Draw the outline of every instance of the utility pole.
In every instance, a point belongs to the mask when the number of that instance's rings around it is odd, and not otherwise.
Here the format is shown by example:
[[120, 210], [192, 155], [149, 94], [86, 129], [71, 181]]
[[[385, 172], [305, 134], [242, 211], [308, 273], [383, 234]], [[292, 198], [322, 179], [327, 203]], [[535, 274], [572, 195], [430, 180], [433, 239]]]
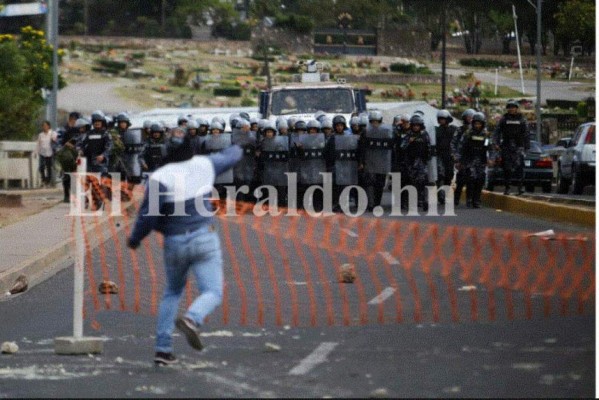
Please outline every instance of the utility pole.
[[539, 143], [541, 143], [541, 130], [542, 126], [541, 115], [541, 75], [542, 71], [541, 62], [541, 32], [542, 0], [537, 0], [536, 12], [537, 20], [537, 34], [536, 55], [537, 73], [536, 77], [537, 79], [536, 96], [537, 98], [535, 110], [537, 123], [536, 124], [536, 138]]
[[52, 90], [47, 97], [46, 119], [49, 120], [55, 130], [57, 123], [57, 104], [58, 82], [58, 24], [59, 0], [48, 0], [48, 10], [46, 18], [47, 28], [46, 34], [48, 41], [53, 47], [52, 58]]
[[445, 3], [442, 3], [441, 7], [442, 7], [441, 15], [442, 35], [442, 50], [441, 54], [442, 68], [442, 77], [441, 81], [442, 85], [441, 97], [441, 108], [444, 109], [446, 108], [446, 10]]

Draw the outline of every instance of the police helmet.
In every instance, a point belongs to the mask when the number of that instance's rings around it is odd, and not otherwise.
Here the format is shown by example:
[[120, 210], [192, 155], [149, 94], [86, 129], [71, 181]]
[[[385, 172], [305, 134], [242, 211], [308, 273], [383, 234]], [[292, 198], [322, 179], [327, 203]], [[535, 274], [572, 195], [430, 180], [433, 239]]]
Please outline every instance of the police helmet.
[[466, 109], [462, 114], [462, 119], [464, 120], [468, 117], [472, 117], [476, 111], [473, 109]]
[[78, 112], [75, 111], [70, 113], [68, 118], [70, 119], [74, 119], [77, 120], [77, 119], [81, 118], [81, 116], [79, 112]]
[[368, 121], [375, 121], [382, 122], [383, 118], [383, 116], [381, 112], [377, 110], [373, 110], [375, 111], [371, 111], [368, 116]]
[[361, 117], [360, 115], [360, 120], [359, 125], [363, 127], [365, 127], [367, 126], [369, 121], [368, 120], [368, 116], [366, 115], [362, 115]]
[[409, 121], [411, 125], [419, 125], [424, 126], [424, 120], [421, 115], [417, 114], [414, 114], [410, 119], [410, 121]]
[[250, 124], [257, 124], [259, 123], [259, 119], [257, 117], [253, 117], [251, 118], [250, 119]]
[[263, 132], [265, 132], [269, 130], [272, 130], [276, 135], [276, 132], [277, 130], [274, 122], [269, 120], [263, 120], [265, 121], [262, 128]]
[[512, 107], [519, 108], [519, 103], [515, 100], [511, 99], [507, 101], [506, 108], [507, 109]]
[[208, 128], [210, 126], [209, 122], [205, 119], [201, 118], [198, 118], [196, 122], [197, 122], [199, 127], [204, 126]]
[[234, 120], [238, 120], [240, 119], [240, 115], [237, 113], [231, 113], [229, 117], [229, 123], [231, 126]]
[[314, 119], [321, 123], [322, 123], [322, 118], [326, 116], [326, 113], [324, 111], [320, 110], [318, 110], [314, 115]]
[[164, 127], [160, 124], [155, 122], [151, 125], [150, 130], [152, 133], [157, 132], [164, 133]]
[[283, 129], [287, 129], [289, 128], [288, 123], [286, 119], [282, 117], [279, 117], [276, 122], [277, 129], [279, 130]]
[[239, 128], [240, 117], [236, 117], [230, 120], [230, 125], [232, 129]]
[[128, 126], [132, 125], [131, 124], [129, 116], [124, 112], [117, 114], [115, 120], [118, 125], [121, 122], [127, 122]]
[[216, 116], [212, 119], [211, 123], [218, 122], [222, 125], [222, 126], [223, 131], [226, 126], [226, 123], [224, 119], [220, 116]]
[[321, 126], [322, 130], [327, 129], [333, 129], [334, 123], [334, 119], [333, 119], [326, 117], [322, 119]]
[[[333, 118], [332, 122], [333, 126], [336, 126], [338, 124], [343, 124], [344, 128], [344, 130], [347, 126], [346, 120], [344, 116], [342, 115], [337, 115]], [[381, 115], [381, 119], [382, 121], [382, 117]]]
[[397, 115], [393, 117], [393, 125], [397, 125], [401, 123], [402, 121], [402, 117], [401, 115]]
[[101, 110], [97, 110], [92, 113], [91, 118], [92, 123], [97, 121], [101, 121], [105, 123], [107, 123], [107, 120], [105, 115]]
[[184, 115], [179, 115], [178, 119], [177, 120], [177, 124], [179, 125], [184, 122], [188, 122], [189, 120], [189, 118]]
[[199, 125], [196, 120], [190, 119], [188, 122], [187, 126], [188, 130], [191, 129], [198, 129], [199, 127]]
[[150, 120], [144, 120], [143, 123], [143, 129], [150, 129], [151, 126], [153, 122]]
[[446, 119], [447, 121], [447, 123], [451, 123], [453, 121], [453, 117], [451, 115], [448, 110], [442, 109], [437, 112], [437, 120], [440, 119]]
[[479, 122], [483, 122], [481, 123], [486, 124], [486, 119], [484, 113], [480, 112], [475, 112], [472, 118], [472, 121], [473, 123], [478, 121]]
[[360, 118], [356, 116], [355, 116], [350, 119], [350, 125], [359, 125], [360, 123]]
[[307, 129], [309, 130], [315, 128], [319, 130], [320, 130], [321, 126], [321, 123], [318, 121], [314, 119], [308, 121], [307, 125]]
[[306, 122], [302, 120], [299, 120], [295, 123], [294, 128], [295, 126], [295, 131], [307, 131], [307, 126]]
[[290, 117], [287, 121], [289, 129], [294, 129], [296, 124], [298, 120], [298, 119], [294, 117]]
[[91, 121], [88, 119], [84, 117], [81, 117], [76, 121], [75, 126], [76, 128], [87, 127], [88, 127], [91, 125]]
[[425, 116], [425, 113], [421, 110], [417, 110], [412, 114], [415, 114], [419, 115], [423, 117]]
[[238, 121], [237, 126], [239, 128], [246, 127], [250, 127], [250, 123], [247, 119], [243, 119], [243, 118]]
[[224, 132], [224, 128], [221, 122], [220, 121], [216, 121], [212, 120], [214, 121], [210, 124], [210, 131], [215, 130], [213, 129], [218, 129], [221, 133]]
[[241, 112], [240, 114], [239, 112], [239, 117], [248, 121], [250, 120], [250, 115], [246, 112]]

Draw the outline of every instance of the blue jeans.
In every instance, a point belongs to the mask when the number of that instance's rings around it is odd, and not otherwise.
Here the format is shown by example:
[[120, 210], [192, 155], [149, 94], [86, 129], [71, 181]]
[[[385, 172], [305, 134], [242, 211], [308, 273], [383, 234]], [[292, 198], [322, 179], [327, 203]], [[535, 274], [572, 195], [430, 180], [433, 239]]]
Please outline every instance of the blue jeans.
[[212, 224], [189, 233], [178, 235], [164, 236], [164, 253], [166, 276], [166, 287], [159, 307], [157, 325], [156, 344], [155, 351], [160, 352], [172, 352], [172, 336], [181, 296], [185, 288], [189, 269], [194, 273], [198, 289], [201, 294], [193, 302], [184, 315], [201, 326], [206, 318], [222, 301], [223, 289], [223, 263], [219, 236]]

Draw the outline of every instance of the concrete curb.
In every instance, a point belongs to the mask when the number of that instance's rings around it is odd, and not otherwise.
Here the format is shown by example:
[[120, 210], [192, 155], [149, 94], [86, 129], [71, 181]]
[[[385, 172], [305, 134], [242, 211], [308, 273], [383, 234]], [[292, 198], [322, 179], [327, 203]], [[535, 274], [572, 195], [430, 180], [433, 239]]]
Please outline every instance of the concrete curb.
[[[29, 289], [38, 284], [43, 282], [74, 263], [73, 253], [75, 246], [75, 241], [72, 236], [69, 240], [39, 252], [33, 256], [14, 267], [0, 274], [0, 300], [10, 296], [5, 295], [10, 289], [19, 275], [23, 275], [27, 276], [29, 283]], [[91, 223], [87, 223], [85, 230], [91, 249], [96, 248], [100, 243], [98, 238], [95, 234], [95, 225]], [[102, 233], [105, 240], [110, 240], [110, 227], [109, 222], [111, 218], [107, 211], [99, 222]], [[130, 213], [135, 207], [132, 201], [123, 208], [123, 213]], [[116, 229], [119, 233], [124, 227], [123, 223], [117, 225]]]
[[483, 191], [481, 198], [484, 205], [488, 207], [514, 213], [523, 214], [539, 218], [582, 225], [591, 228], [595, 228], [595, 208], [581, 207], [563, 203], [551, 203], [547, 201], [532, 200], [529, 198], [520, 197], [512, 195], [507, 196], [502, 194], [487, 191]]

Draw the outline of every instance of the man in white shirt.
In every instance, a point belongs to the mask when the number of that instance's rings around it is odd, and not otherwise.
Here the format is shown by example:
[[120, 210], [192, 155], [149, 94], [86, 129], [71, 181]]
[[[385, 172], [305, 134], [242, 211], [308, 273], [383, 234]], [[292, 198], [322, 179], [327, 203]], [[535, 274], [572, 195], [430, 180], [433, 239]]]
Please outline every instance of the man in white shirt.
[[42, 124], [42, 132], [39, 133], [37, 143], [37, 151], [40, 157], [40, 171], [42, 178], [42, 182], [44, 186], [51, 186], [54, 150], [53, 146], [57, 144], [58, 137], [57, 132], [51, 130], [51, 125], [49, 121], [44, 121]]

